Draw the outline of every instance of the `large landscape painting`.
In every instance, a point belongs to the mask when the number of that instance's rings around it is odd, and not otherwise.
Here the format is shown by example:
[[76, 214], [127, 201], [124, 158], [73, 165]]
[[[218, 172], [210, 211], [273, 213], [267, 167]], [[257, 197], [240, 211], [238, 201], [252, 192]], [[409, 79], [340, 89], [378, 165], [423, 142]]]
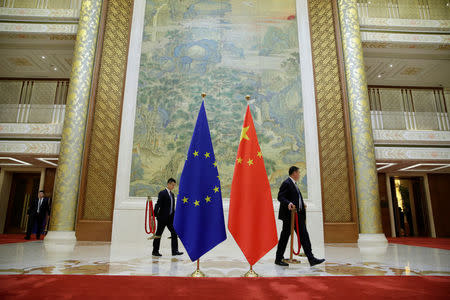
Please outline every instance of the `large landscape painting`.
[[307, 197], [307, 187], [302, 96], [299, 63], [297, 17], [294, 0], [275, 1], [271, 0], [224, 1], [198, 0], [147, 0], [145, 12], [145, 21], [141, 54], [130, 188], [130, 196], [154, 196], [164, 187], [169, 176], [179, 180], [202, 99], [201, 93], [206, 92], [205, 104], [224, 198], [229, 197], [237, 149], [246, 106], [245, 95], [250, 95], [252, 100], [250, 104], [272, 191], [272, 197], [276, 199], [279, 186], [286, 177], [289, 166], [297, 165], [302, 172], [300, 186], [303, 195]]

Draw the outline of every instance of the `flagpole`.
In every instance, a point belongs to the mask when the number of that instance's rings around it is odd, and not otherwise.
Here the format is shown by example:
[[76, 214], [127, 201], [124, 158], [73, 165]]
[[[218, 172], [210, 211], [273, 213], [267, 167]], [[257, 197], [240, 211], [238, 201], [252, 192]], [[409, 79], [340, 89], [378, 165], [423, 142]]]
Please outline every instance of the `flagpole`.
[[[191, 275], [191, 277], [206, 277], [205, 273], [203, 273], [200, 269], [200, 259], [197, 259], [197, 267], [196, 271], [194, 271]], [[202, 92], [204, 93], [201, 93], [202, 101], [204, 101], [206, 96], [206, 93]]]
[[[244, 277], [260, 277], [260, 275], [254, 271], [252, 267], [254, 266], [250, 265], [250, 267], [249, 271], [244, 274]], [[250, 95], [246, 95], [245, 98], [248, 104], [248, 102], [249, 102], [251, 98]]]
[[200, 269], [200, 259], [198, 259], [197, 262], [197, 267], [196, 271], [194, 271], [191, 275], [191, 277], [206, 277], [205, 273], [203, 273]]
[[[206, 277], [206, 276], [200, 269], [200, 259], [197, 259], [197, 266], [196, 271], [194, 271], [191, 275], [191, 277]], [[206, 93], [204, 92], [201, 93], [202, 101], [205, 101]]]
[[[273, 213], [273, 206], [269, 180], [268, 179], [253, 120], [249, 104], [251, 100], [250, 95], [245, 95], [247, 106], [241, 133], [232, 182], [230, 198], [230, 205], [228, 221], [228, 229], [241, 249], [250, 265], [250, 270], [242, 276], [247, 277], [260, 277], [253, 269], [253, 265], [266, 253], [270, 251], [277, 243], [277, 234], [275, 217]], [[258, 206], [258, 212], [252, 214], [248, 217], [241, 213], [241, 209], [247, 209], [256, 205]], [[252, 182], [252, 186], [257, 189], [251, 192], [245, 182]]]

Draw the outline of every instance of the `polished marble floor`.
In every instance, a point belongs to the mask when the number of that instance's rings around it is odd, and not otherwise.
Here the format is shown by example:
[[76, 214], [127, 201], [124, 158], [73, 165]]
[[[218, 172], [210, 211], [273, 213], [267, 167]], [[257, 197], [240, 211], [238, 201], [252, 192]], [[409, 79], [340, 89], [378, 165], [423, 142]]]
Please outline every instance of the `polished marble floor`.
[[[0, 245], [0, 274], [82, 274], [115, 275], [172, 276], [188, 276], [196, 269], [196, 263], [191, 262], [180, 242], [180, 250], [185, 252], [182, 256], [172, 257], [170, 253], [170, 240], [163, 236], [161, 249], [162, 257], [158, 258], [151, 257], [152, 245], [152, 240], [146, 241], [141, 244], [115, 244], [100, 242], [78, 242], [74, 245], [54, 244], [49, 245], [41, 241]], [[323, 249], [316, 249], [316, 253], [325, 253], [326, 262], [320, 266], [310, 267], [305, 257], [300, 257], [301, 263], [287, 267], [281, 267], [274, 264], [275, 248], [271, 251], [254, 266], [255, 271], [262, 276], [268, 277], [275, 276], [345, 276], [368, 275], [388, 276], [393, 275], [427, 275], [450, 276], [450, 250], [445, 250], [393, 244], [389, 244], [386, 248], [375, 251], [361, 251], [356, 244], [326, 244]], [[228, 239], [201, 258], [200, 268], [208, 277], [238, 277], [243, 275], [249, 268], [241, 252], [232, 239]]]

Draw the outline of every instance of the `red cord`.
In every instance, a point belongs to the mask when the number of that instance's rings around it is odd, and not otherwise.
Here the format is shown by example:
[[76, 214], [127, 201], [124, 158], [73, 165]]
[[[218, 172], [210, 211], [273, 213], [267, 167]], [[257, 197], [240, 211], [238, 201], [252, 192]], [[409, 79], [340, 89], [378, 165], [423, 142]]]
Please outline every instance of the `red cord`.
[[[146, 204], [145, 215], [145, 232], [148, 234], [155, 233], [156, 229], [156, 225], [154, 213], [152, 200], [147, 200]], [[150, 213], [149, 216], [148, 215], [148, 211]], [[149, 230], [147, 230], [147, 227], [149, 227]], [[147, 215], [148, 217], [148, 219], [147, 220]]]
[[297, 228], [296, 232], [298, 244], [298, 251], [293, 250], [293, 254], [295, 255], [299, 255], [300, 253], [301, 244], [300, 239], [299, 231], [298, 216], [297, 212], [295, 212], [295, 218], [296, 230]]

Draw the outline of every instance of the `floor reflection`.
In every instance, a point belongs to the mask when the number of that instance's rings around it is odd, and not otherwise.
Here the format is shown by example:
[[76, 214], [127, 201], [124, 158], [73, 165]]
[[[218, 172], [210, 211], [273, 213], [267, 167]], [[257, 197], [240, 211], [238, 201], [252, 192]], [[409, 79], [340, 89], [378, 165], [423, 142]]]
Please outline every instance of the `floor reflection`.
[[[196, 268], [196, 263], [190, 261], [186, 254], [180, 257], [174, 257], [167, 255], [157, 258], [151, 256], [151, 244], [135, 245], [111, 245], [110, 243], [78, 242], [72, 250], [68, 252], [49, 251], [42, 242], [31, 242], [27, 243], [0, 245], [0, 274], [72, 274], [95, 275], [135, 275], [158, 276], [189, 276]], [[263, 276], [386, 276], [397, 275], [426, 276], [431, 275], [450, 276], [450, 251], [444, 250], [393, 244], [389, 244], [384, 253], [375, 257], [370, 261], [366, 261], [360, 252], [356, 244], [327, 244], [324, 250], [327, 261], [322, 265], [310, 267], [305, 257], [296, 257], [302, 263], [285, 267], [279, 267], [274, 264], [273, 251], [264, 257], [254, 266], [254, 271]], [[220, 249], [210, 255], [206, 255], [201, 259], [200, 268], [208, 277], [240, 277], [250, 268], [240, 253], [232, 249]]]

